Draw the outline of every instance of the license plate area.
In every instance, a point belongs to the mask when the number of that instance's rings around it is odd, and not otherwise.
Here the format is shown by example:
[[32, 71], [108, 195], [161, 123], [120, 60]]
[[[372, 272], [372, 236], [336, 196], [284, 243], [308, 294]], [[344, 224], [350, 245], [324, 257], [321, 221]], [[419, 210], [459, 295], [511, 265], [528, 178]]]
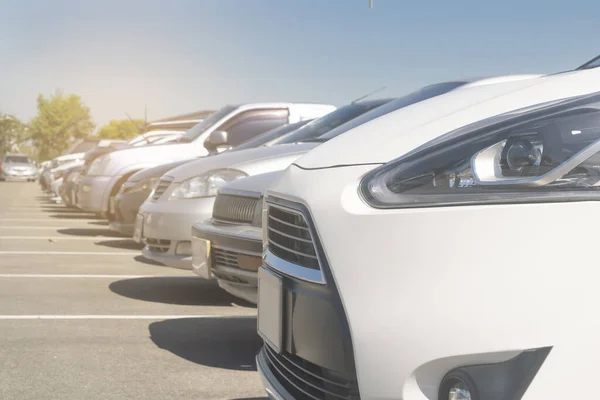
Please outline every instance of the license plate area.
[[194, 272], [198, 275], [206, 279], [210, 279], [212, 274], [211, 269], [211, 242], [207, 240], [194, 236], [192, 238], [192, 267]]
[[259, 281], [258, 286], [258, 332], [265, 341], [276, 351], [280, 353], [282, 349], [283, 331], [282, 333], [283, 313], [283, 289], [282, 278], [269, 271], [262, 266], [258, 272]]
[[133, 239], [136, 243], [141, 243], [142, 241], [144, 218], [142, 214], [137, 214], [136, 217], [134, 230]]
[[115, 214], [116, 210], [116, 198], [111, 196], [109, 199], [109, 213], [113, 215]]

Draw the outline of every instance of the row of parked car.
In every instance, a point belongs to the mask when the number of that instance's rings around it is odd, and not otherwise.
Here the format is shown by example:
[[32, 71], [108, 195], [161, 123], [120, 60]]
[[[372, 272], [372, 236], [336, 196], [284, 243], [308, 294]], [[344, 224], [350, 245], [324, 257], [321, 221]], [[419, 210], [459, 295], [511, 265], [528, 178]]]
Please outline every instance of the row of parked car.
[[228, 293], [258, 305], [258, 331], [266, 343], [256, 359], [268, 396], [277, 399], [522, 399], [549, 399], [567, 388], [571, 396], [586, 397], [585, 386], [576, 382], [595, 377], [595, 358], [581, 356], [598, 350], [599, 321], [586, 305], [598, 301], [592, 255], [585, 251], [596, 245], [589, 221], [597, 207], [600, 176], [600, 61], [593, 60], [578, 69], [550, 75], [519, 75], [438, 83], [397, 98], [358, 101], [338, 108], [324, 104], [260, 103], [227, 106], [209, 115], [168, 144], [148, 144], [107, 151], [66, 169], [46, 168], [52, 178], [41, 183], [52, 188], [58, 175], [63, 180], [57, 192], [67, 205], [103, 215], [112, 228], [145, 244], [142, 255], [171, 267], [187, 269], [206, 279], [215, 279]]

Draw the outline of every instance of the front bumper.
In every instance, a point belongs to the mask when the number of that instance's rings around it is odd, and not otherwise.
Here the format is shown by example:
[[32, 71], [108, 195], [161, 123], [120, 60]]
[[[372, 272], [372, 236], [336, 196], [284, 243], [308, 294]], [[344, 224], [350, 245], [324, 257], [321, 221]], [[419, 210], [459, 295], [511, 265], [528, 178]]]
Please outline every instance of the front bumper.
[[[144, 217], [143, 230], [143, 240], [146, 245], [142, 252], [145, 257], [172, 267], [192, 270], [191, 235], [191, 227], [194, 222], [205, 220], [211, 216], [215, 197], [175, 200], [164, 200], [156, 202], [148, 200], [140, 207], [139, 212]], [[186, 251], [177, 250], [185, 247]]]
[[[258, 277], [257, 270], [261, 262], [262, 252], [262, 228], [248, 225], [220, 223], [211, 219], [201, 223], [193, 224], [192, 231], [193, 271], [202, 276], [206, 275], [203, 270], [207, 265], [210, 269], [210, 274], [217, 278], [219, 286], [231, 294], [242, 299], [257, 304]], [[203, 251], [203, 247], [193, 245], [196, 240], [206, 240], [210, 242], [210, 253]], [[224, 254], [216, 258], [214, 254]], [[200, 248], [200, 252], [195, 250]]]
[[0, 179], [2, 180], [23, 181], [27, 181], [36, 180], [37, 178], [37, 172], [17, 173], [16, 173], [4, 171], [1, 172], [0, 173]]
[[81, 177], [81, 178], [78, 184], [77, 193], [77, 206], [81, 209], [89, 212], [98, 213], [105, 213], [108, 209], [108, 196], [112, 187], [112, 184], [115, 179], [110, 176], [86, 176]]
[[[594, 309], [599, 300], [596, 279], [581, 279], [597, 276], [593, 250], [596, 241], [590, 219], [600, 211], [600, 202], [581, 202], [445, 207], [414, 209], [374, 209], [364, 203], [357, 189], [361, 179], [375, 166], [354, 166], [315, 170], [303, 170], [292, 165], [267, 194], [306, 205], [313, 219], [350, 329], [361, 399], [395, 399], [412, 400], [437, 399], [440, 382], [448, 372], [460, 366], [502, 363], [532, 349], [554, 347], [530, 384], [521, 400], [543, 400], [553, 398], [567, 386], [571, 397], [589, 398], [591, 387], [580, 382], [593, 382], [597, 373], [597, 362], [589, 354], [600, 353], [600, 319]], [[308, 330], [320, 325], [303, 325]]]
[[267, 349], [262, 348], [256, 356], [257, 370], [265, 388], [267, 394], [271, 400], [288, 400], [293, 399], [293, 396], [279, 383], [269, 367], [267, 358], [265, 353]]
[[115, 208], [114, 219], [110, 221], [110, 229], [128, 236], [133, 236], [136, 216], [140, 207], [147, 198], [150, 192], [138, 191], [122, 194], [118, 194], [115, 198]]

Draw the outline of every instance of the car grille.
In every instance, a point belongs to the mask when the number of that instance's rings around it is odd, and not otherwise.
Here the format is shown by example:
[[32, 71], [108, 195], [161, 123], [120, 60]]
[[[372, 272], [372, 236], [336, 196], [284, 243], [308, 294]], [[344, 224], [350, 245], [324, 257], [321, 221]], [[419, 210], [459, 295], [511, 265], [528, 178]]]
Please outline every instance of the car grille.
[[305, 218], [301, 213], [269, 204], [268, 213], [268, 248], [270, 252], [283, 259], [299, 266], [315, 270], [319, 270], [320, 268], [315, 247], [311, 233]]
[[152, 195], [152, 199], [155, 200], [159, 199], [164, 192], [168, 189], [171, 184], [173, 180], [173, 178], [169, 177], [165, 177], [160, 179], [155, 188]]
[[238, 196], [226, 194], [218, 194], [215, 201], [213, 211], [213, 218], [223, 221], [241, 223], [252, 223], [255, 219], [256, 212], [259, 202], [259, 198]]
[[151, 252], [156, 253], [166, 253], [169, 249], [172, 241], [168, 240], [151, 238], [145, 238], [145, 243], [148, 247]]
[[235, 268], [239, 268], [238, 261], [238, 253], [233, 251], [226, 250], [215, 247], [213, 247], [211, 256], [214, 264], [217, 264]]
[[328, 400], [341, 399], [352, 400], [359, 399], [358, 385], [356, 381], [343, 378], [339, 373], [320, 367], [298, 357], [288, 354], [278, 354], [267, 345], [265, 345], [264, 349], [271, 371], [277, 379], [295, 399]]

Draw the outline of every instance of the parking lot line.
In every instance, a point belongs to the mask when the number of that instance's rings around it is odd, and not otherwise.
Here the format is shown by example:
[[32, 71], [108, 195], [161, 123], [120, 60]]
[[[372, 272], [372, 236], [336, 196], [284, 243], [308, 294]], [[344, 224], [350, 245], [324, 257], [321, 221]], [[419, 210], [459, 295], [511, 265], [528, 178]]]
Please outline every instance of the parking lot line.
[[90, 240], [100, 240], [102, 237], [95, 236], [91, 237], [66, 236], [0, 236], [0, 240], [85, 240], [89, 241]]
[[103, 256], [108, 255], [131, 256], [140, 255], [140, 252], [80, 252], [58, 251], [0, 251], [0, 254], [21, 255], [90, 255], [98, 255]]
[[[56, 222], [58, 218], [51, 219], [49, 218], [2, 218], [1, 220], [0, 218], [0, 223], [7, 221], [17, 222], [21, 221], [22, 222], [51, 222], [49, 221]], [[93, 218], [72, 218], [74, 219], [69, 219], [69, 222], [80, 222], [85, 223], [89, 221], [93, 221], [97, 219]]]
[[[82, 279], [86, 278], [115, 279], [132, 279], [154, 277], [160, 277], [160, 276], [148, 274], [149, 275], [130, 275], [108, 274], [0, 274], [0, 278], [71, 278]], [[194, 276], [190, 276], [189, 278], [197, 278]], [[172, 276], [168, 276], [168, 278], [172, 278]], [[180, 277], [183, 278], [187, 278], [189, 277]]]
[[46, 227], [40, 226], [4, 226], [0, 225], [0, 230], [3, 229], [12, 229], [33, 230], [54, 230], [65, 229], [69, 229], [68, 227], [62, 226], [56, 226], [52, 227], [50, 226]]
[[88, 319], [103, 320], [159, 320], [188, 318], [203, 319], [252, 319], [257, 317], [253, 315], [198, 315], [182, 314], [180, 315], [0, 315], [0, 320], [84, 320]]

